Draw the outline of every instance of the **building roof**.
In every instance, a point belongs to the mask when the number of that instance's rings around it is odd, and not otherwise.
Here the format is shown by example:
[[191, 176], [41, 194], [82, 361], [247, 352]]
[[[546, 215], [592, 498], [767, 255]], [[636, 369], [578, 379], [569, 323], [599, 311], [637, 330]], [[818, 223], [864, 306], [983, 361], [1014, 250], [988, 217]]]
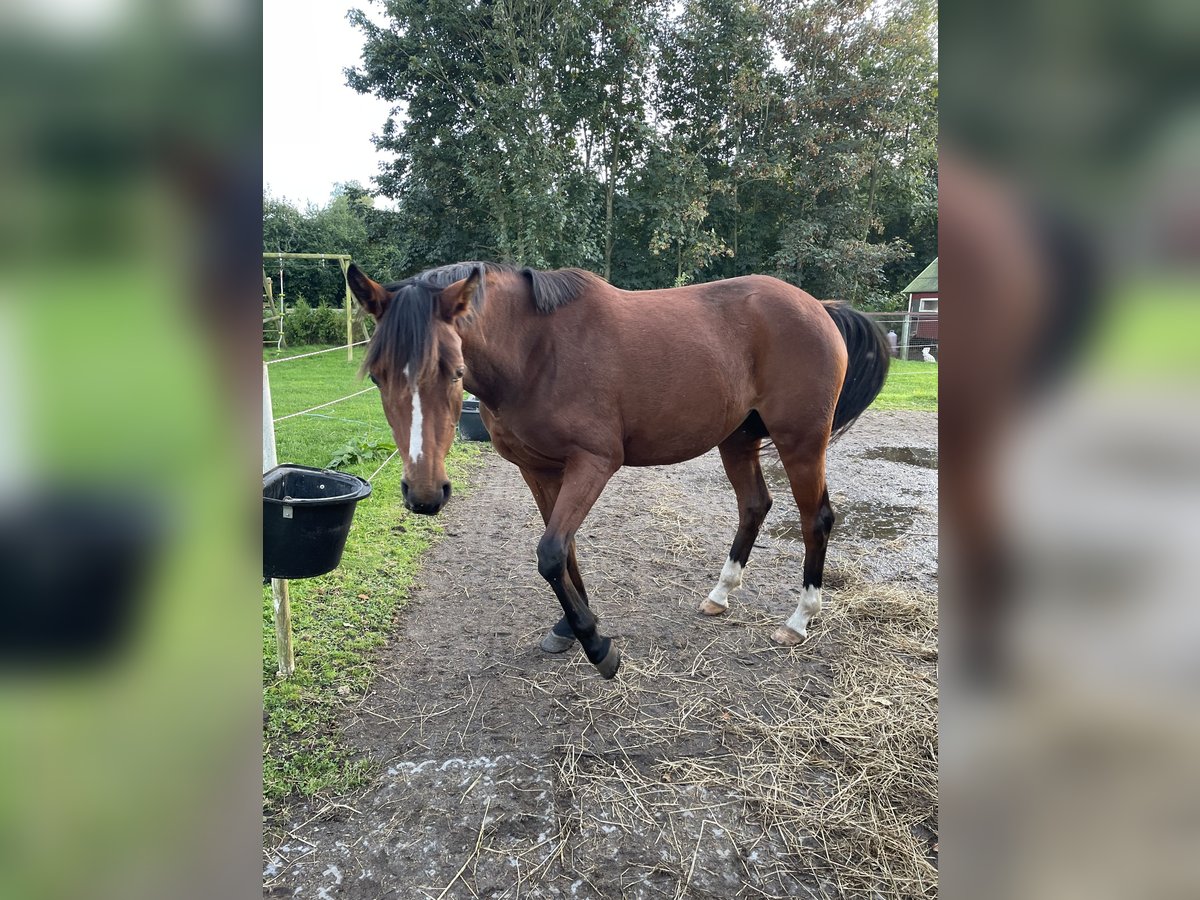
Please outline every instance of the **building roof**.
[[900, 292], [909, 294], [918, 293], [938, 293], [938, 258], [936, 258]]

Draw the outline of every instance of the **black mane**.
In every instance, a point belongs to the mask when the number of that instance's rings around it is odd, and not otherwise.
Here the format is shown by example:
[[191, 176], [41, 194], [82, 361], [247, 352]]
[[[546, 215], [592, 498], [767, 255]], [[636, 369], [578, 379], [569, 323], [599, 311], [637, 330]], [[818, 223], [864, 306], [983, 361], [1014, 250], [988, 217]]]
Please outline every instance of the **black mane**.
[[576, 268], [568, 268], [550, 271], [543, 271], [530, 268], [522, 268], [520, 273], [529, 281], [535, 305], [540, 312], [549, 313], [577, 299], [588, 287], [604, 283], [600, 277], [588, 271]]
[[[452, 264], [430, 269], [404, 280], [385, 284], [384, 288], [394, 296], [377, 325], [362, 366], [364, 373], [376, 368], [396, 367], [403, 369], [411, 367], [414, 376], [425, 372], [433, 363], [432, 327], [437, 294], [445, 287], [481, 269], [483, 273], [509, 273], [522, 275], [529, 283], [532, 299], [538, 311], [548, 314], [578, 298], [589, 286], [604, 283], [598, 276], [584, 270], [574, 268], [546, 271], [495, 263], [471, 261]], [[486, 303], [486, 278], [472, 300], [471, 316]]]

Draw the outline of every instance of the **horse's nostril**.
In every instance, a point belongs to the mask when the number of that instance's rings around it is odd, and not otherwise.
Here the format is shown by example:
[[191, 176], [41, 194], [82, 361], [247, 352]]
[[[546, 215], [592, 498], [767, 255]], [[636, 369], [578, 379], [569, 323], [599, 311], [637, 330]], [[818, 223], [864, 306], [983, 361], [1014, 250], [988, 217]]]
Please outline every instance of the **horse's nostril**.
[[451, 494], [451, 484], [448, 480], [442, 484], [443, 504], [450, 498]]
[[406, 479], [402, 479], [401, 483], [402, 495], [406, 500], [409, 493], [409, 484]]

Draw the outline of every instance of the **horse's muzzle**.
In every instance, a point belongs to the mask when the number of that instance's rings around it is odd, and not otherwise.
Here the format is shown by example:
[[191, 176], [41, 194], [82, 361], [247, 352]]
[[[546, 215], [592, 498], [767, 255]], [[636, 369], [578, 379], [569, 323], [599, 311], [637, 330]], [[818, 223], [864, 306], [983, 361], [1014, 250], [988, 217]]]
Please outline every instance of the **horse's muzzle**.
[[425, 515], [436, 515], [447, 503], [451, 495], [451, 485], [449, 481], [443, 483], [440, 490], [440, 494], [432, 497], [419, 497], [411, 489], [407, 481], [402, 479], [401, 484], [403, 499], [405, 507], [415, 513]]

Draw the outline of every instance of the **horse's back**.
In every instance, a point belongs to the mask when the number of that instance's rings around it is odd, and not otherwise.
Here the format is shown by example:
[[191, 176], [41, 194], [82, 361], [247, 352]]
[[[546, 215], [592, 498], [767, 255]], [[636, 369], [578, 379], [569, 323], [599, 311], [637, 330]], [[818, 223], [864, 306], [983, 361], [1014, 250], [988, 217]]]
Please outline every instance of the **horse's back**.
[[828, 419], [845, 372], [845, 348], [835, 324], [818, 301], [796, 287], [767, 276], [746, 276], [682, 288], [637, 292], [616, 291], [598, 301], [598, 321], [592, 335], [607, 329], [609, 340], [594, 340], [589, 351], [590, 383], [609, 400], [621, 421], [626, 465], [653, 465], [680, 461], [706, 452], [734, 431], [752, 411], [768, 409], [776, 417]]
[[770, 276], [752, 275], [696, 287], [711, 287], [721, 320], [732, 334], [742, 335], [742, 349], [753, 357], [759, 396], [777, 393], [781, 384], [795, 383], [820, 392], [840, 389], [846, 367], [846, 348], [837, 326], [821, 302], [800, 288]]
[[[757, 394], [770, 390], [775, 379], [807, 378], [815, 388], [823, 380], [840, 387], [845, 365], [845, 346], [835, 323], [821, 302], [797, 287], [770, 276], [750, 275], [680, 288], [641, 292], [621, 292], [625, 332], [646, 332], [693, 351], [695, 363], [714, 365], [732, 374], [748, 368]], [[673, 362], [681, 362], [679, 353], [670, 353]]]

